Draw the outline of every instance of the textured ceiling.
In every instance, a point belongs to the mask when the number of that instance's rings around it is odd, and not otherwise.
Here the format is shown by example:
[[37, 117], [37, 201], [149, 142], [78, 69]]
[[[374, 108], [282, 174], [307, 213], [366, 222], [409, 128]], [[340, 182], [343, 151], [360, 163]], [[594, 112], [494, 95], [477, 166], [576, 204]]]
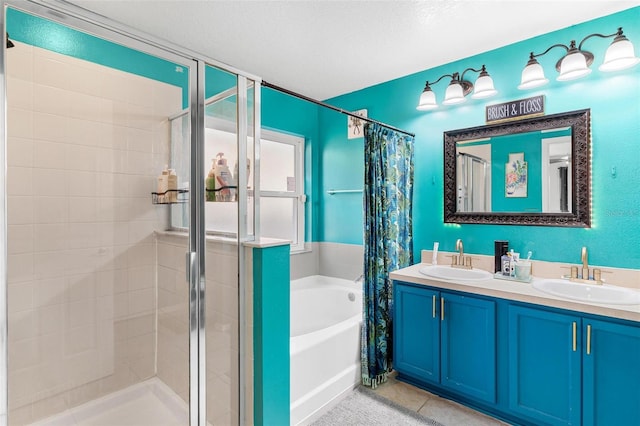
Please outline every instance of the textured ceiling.
[[260, 77], [267, 81], [318, 99], [325, 99], [393, 79], [588, 20], [639, 5], [640, 1], [576, 0], [533, 1], [519, 0], [487, 1], [467, 0], [389, 1], [305, 1], [141, 0], [71, 0], [72, 3], [144, 32], [187, 48]]

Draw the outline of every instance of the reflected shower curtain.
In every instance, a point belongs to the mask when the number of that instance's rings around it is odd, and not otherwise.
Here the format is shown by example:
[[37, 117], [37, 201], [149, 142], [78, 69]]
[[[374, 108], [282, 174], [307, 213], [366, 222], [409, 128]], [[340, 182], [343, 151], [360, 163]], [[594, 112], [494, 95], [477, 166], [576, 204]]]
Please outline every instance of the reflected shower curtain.
[[363, 384], [374, 388], [379, 384], [385, 382], [392, 367], [392, 314], [393, 310], [392, 289], [389, 272], [412, 265], [412, 212], [413, 178], [413, 153], [414, 137], [406, 136], [377, 124], [367, 123], [364, 128], [365, 140], [364, 228], [364, 281], [363, 320], [361, 350], [362, 380]]

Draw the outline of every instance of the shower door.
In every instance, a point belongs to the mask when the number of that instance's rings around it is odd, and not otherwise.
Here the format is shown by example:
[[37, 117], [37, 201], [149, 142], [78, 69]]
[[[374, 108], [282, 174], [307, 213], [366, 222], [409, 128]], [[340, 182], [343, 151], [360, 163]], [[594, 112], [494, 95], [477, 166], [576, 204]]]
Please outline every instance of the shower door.
[[[245, 252], [241, 242], [254, 239], [255, 231], [254, 220], [256, 216], [253, 197], [256, 181], [256, 143], [256, 113], [254, 108], [259, 91], [255, 92], [255, 81], [229, 72], [217, 66], [205, 64], [204, 143], [200, 146], [199, 158], [206, 177], [205, 200], [203, 211], [206, 236], [204, 255], [206, 296], [202, 316], [206, 325], [201, 342], [206, 341], [200, 362], [206, 364], [200, 371], [201, 377], [206, 383], [206, 418], [211, 425], [252, 423], [253, 412], [250, 398], [247, 402], [244, 397], [252, 391], [252, 337], [251, 324], [246, 322], [247, 314], [245, 306], [251, 305], [246, 284]], [[209, 180], [211, 175], [215, 175], [215, 184]]]
[[466, 153], [461, 153], [457, 155], [457, 168], [459, 175], [457, 179], [458, 184], [457, 211], [462, 212], [482, 212], [490, 210], [489, 194], [490, 194], [487, 172], [488, 166], [485, 159]]
[[[244, 328], [244, 255], [237, 240], [250, 238], [247, 214], [248, 195], [246, 175], [237, 179], [243, 187], [220, 215], [229, 215], [236, 228], [217, 245], [206, 240], [204, 149], [205, 86], [221, 80], [216, 76], [206, 78], [204, 61], [123, 30], [101, 22], [101, 18], [67, 5], [4, 1], [2, 21], [14, 47], [3, 49], [0, 64], [6, 82], [5, 105], [0, 105], [4, 134], [0, 163], [8, 165], [0, 177], [0, 184], [5, 190], [1, 199], [0, 292], [0, 322], [0, 424], [29, 424], [40, 420], [69, 424], [97, 423], [116, 424], [137, 415], [139, 424], [205, 425], [208, 417], [213, 424], [242, 424], [246, 415], [242, 395], [247, 387], [243, 371], [245, 338], [238, 335]], [[233, 83], [236, 153], [242, 167], [253, 163], [253, 149], [247, 149], [247, 131], [254, 104], [246, 101], [252, 83], [245, 77], [223, 70]], [[205, 295], [213, 311], [207, 311]], [[205, 312], [211, 319], [205, 328]]]

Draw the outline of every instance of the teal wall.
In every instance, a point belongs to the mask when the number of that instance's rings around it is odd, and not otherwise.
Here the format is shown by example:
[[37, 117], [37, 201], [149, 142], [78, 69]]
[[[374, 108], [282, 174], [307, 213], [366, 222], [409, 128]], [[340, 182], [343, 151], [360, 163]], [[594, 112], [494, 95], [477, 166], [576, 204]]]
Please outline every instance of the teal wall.
[[[347, 128], [348, 122], [346, 116], [331, 110], [321, 109], [319, 113], [321, 130], [320, 164], [321, 174], [317, 187], [320, 199], [317, 241], [353, 244], [362, 244], [363, 236], [363, 195], [359, 193], [346, 193], [330, 195], [326, 192], [331, 189], [342, 190], [354, 190], [363, 188], [364, 175], [363, 138], [347, 139]], [[351, 105], [348, 109], [353, 110], [362, 109]]]
[[290, 249], [289, 245], [253, 249], [253, 295], [254, 317], [254, 423], [259, 426], [280, 425], [289, 425], [290, 421], [290, 320], [289, 316], [290, 294]]
[[[555, 81], [556, 73], [554, 65], [562, 53], [557, 49], [539, 59], [550, 81], [548, 86], [522, 92], [516, 88], [530, 51], [541, 52], [554, 43], [568, 43], [592, 33], [614, 33], [620, 25], [636, 47], [636, 55], [640, 49], [640, 6], [527, 40], [328, 100], [332, 104], [348, 110], [367, 109], [370, 117], [415, 133], [414, 240], [415, 255], [439, 241], [441, 250], [453, 251], [456, 239], [463, 238], [467, 252], [493, 255], [493, 240], [508, 240], [516, 252], [532, 251], [535, 259], [572, 263], [579, 263], [581, 246], [588, 246], [592, 265], [640, 268], [640, 105], [640, 66], [615, 73], [603, 73], [597, 70], [611, 39], [590, 38], [583, 46], [597, 55], [592, 72], [587, 78], [563, 83]], [[469, 225], [443, 224], [443, 131], [484, 125], [485, 106], [542, 94], [546, 96], [546, 115], [590, 107], [592, 116], [592, 196], [593, 206], [592, 227], [588, 229], [531, 226]], [[362, 188], [363, 180], [362, 140], [346, 140], [346, 117], [336, 117], [331, 111], [320, 111], [322, 177], [320, 183], [320, 241], [362, 244], [361, 197], [327, 195], [325, 191], [331, 187]], [[444, 74], [471, 67], [479, 68], [484, 63], [500, 94], [488, 100], [470, 100], [459, 106], [443, 107], [431, 112], [419, 112], [415, 108], [426, 79], [433, 80]], [[444, 95], [446, 81], [433, 87], [440, 101]], [[499, 30], [496, 34], [496, 44], [500, 43]]]

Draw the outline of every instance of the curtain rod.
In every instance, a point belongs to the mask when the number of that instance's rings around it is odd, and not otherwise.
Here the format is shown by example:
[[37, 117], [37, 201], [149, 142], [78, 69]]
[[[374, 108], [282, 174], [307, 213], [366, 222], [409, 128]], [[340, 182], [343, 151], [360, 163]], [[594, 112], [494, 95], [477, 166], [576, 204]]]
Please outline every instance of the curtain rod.
[[267, 82], [263, 80], [261, 83], [264, 87], [270, 88], [295, 97], [330, 109], [355, 118], [380, 125], [391, 130], [411, 136], [415, 138], [415, 134], [389, 125], [367, 117], [362, 117], [356, 114], [337, 107], [292, 91]]

